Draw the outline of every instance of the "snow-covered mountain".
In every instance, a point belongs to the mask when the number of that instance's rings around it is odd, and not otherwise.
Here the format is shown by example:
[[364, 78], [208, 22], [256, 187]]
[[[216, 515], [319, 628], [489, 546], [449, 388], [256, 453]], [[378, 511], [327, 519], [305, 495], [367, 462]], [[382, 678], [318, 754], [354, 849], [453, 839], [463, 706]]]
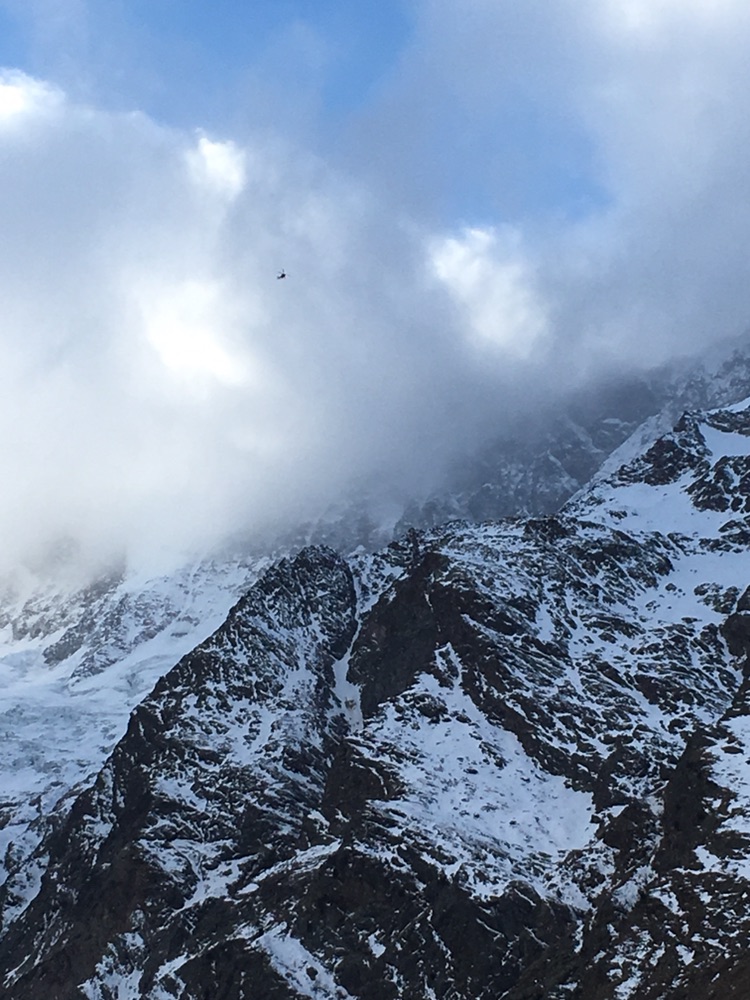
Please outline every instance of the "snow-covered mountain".
[[612, 453], [637, 431], [641, 442], [649, 444], [670, 429], [684, 411], [725, 406], [750, 395], [750, 342], [747, 336], [713, 347], [709, 355], [691, 358], [639, 375], [627, 374], [580, 386], [570, 395], [511, 420], [476, 453], [467, 455], [450, 469], [442, 486], [430, 495], [411, 501], [400, 520], [397, 531], [436, 526], [456, 517], [477, 522], [501, 517], [555, 513], [578, 490], [584, 486]]
[[[6, 781], [6, 859], [0, 965], [8, 1000], [55, 998], [371, 998], [653, 1000], [747, 997], [750, 986], [746, 907], [750, 884], [750, 727], [747, 691], [750, 636], [750, 401], [718, 410], [684, 415], [673, 431], [640, 449], [635, 443], [557, 514], [477, 524], [462, 521], [407, 535], [379, 552], [348, 557], [317, 545], [272, 565], [198, 566], [190, 576], [141, 589], [116, 578], [102, 591], [43, 607], [19, 597], [2, 669], [15, 671], [16, 707], [37, 703], [43, 734], [5, 714], [10, 733], [40, 742], [18, 749]], [[124, 733], [107, 757], [96, 712], [113, 697], [121, 703], [110, 725]], [[44, 761], [55, 781], [41, 782], [42, 766], [25, 772], [30, 753], [66, 740]], [[76, 737], [54, 708], [71, 705], [70, 691], [83, 698]], [[24, 781], [38, 789], [39, 801], [19, 801]]]
[[[0, 618], [0, 743], [3, 752], [0, 800], [0, 879], [15, 871], [34, 850], [58, 812], [66, 810], [84, 782], [92, 779], [125, 729], [131, 710], [149, 693], [158, 679], [182, 656], [221, 625], [234, 602], [250, 586], [269, 559], [237, 559], [220, 562], [205, 560], [168, 576], [146, 579], [117, 572], [82, 585], [78, 577], [69, 580], [65, 563], [40, 587], [38, 577], [22, 574], [6, 582]], [[24, 868], [23, 878], [34, 885], [34, 865]]]
[[65, 809], [71, 795], [99, 769], [124, 729], [129, 714], [171, 665], [219, 626], [233, 604], [271, 560], [267, 552], [292, 553], [309, 544], [327, 544], [347, 554], [361, 547], [373, 552], [412, 527], [434, 527], [456, 517], [476, 521], [507, 514], [553, 512], [580, 487], [644, 417], [650, 418], [638, 433], [637, 446], [649, 444], [686, 408], [726, 402], [750, 393], [750, 352], [742, 340], [711, 356], [637, 380], [622, 381], [576, 394], [563, 415], [542, 412], [513, 426], [481, 454], [467, 457], [461, 469], [454, 469], [441, 492], [400, 511], [398, 505], [376, 511], [366, 497], [350, 498], [321, 518], [267, 544], [234, 543], [226, 553], [191, 562], [169, 576], [152, 578], [120, 568], [94, 578], [80, 573], [75, 554], [64, 549], [39, 573], [21, 573], [0, 583], [0, 723], [6, 775], [0, 796], [0, 864], [12, 843], [6, 863], [13, 868], [34, 850], [57, 807]]

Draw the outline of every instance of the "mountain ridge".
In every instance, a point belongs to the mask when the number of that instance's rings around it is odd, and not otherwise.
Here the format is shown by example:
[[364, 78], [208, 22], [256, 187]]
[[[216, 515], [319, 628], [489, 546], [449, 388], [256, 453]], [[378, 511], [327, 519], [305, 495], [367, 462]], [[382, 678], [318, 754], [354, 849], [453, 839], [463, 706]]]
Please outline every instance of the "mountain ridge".
[[559, 514], [481, 524], [458, 522], [407, 535], [380, 552], [346, 558], [318, 545], [266, 569], [232, 607], [223, 625], [168, 670], [137, 708], [105, 765], [6, 883], [0, 958], [8, 1000], [32, 998], [203, 997], [498, 998], [677, 999], [698, 988], [710, 996], [740, 996], [746, 977], [740, 934], [728, 934], [724, 910], [730, 901], [741, 928], [750, 872], [744, 860], [750, 832], [750, 785], [745, 776], [750, 594], [747, 575], [750, 415], [747, 403], [707, 414], [689, 413], [673, 431], [574, 497]]

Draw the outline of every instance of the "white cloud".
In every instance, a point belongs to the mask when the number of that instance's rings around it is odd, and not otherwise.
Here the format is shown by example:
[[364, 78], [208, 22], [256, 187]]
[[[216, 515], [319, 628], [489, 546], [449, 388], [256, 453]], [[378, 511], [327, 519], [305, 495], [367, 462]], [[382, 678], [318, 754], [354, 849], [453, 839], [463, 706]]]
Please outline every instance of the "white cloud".
[[55, 88], [18, 71], [10, 70], [0, 70], [0, 129], [20, 124], [28, 117], [34, 115], [38, 116], [46, 111], [53, 111], [59, 106], [64, 96]]
[[230, 201], [237, 197], [245, 187], [245, 157], [243, 151], [232, 141], [213, 141], [201, 134], [196, 148], [188, 151], [187, 160], [192, 175], [198, 184]]
[[227, 309], [226, 296], [218, 283], [192, 279], [172, 287], [166, 287], [158, 280], [153, 287], [133, 288], [133, 294], [141, 307], [143, 328], [148, 342], [153, 347], [166, 368], [189, 384], [190, 381], [218, 380], [229, 385], [242, 385], [248, 382], [247, 366], [238, 352], [233, 353], [226, 343], [226, 329], [232, 318], [226, 316]]
[[616, 31], [629, 33], [649, 39], [663, 36], [664, 31], [681, 30], [686, 23], [690, 28], [690, 22], [710, 29], [716, 26], [728, 26], [733, 29], [739, 16], [745, 13], [745, 6], [736, 0], [605, 0], [600, 5], [600, 13]]
[[[473, 228], [515, 229], [522, 237], [521, 267], [534, 277], [521, 282], [564, 355], [585, 369], [605, 363], [645, 364], [743, 330], [748, 325], [745, 250], [750, 233], [750, 99], [744, 86], [750, 49], [750, 6], [737, 0], [562, 0], [552, 5], [543, 0], [477, 0], [460, 8], [450, 0], [422, 0], [415, 39], [382, 103], [377, 136], [385, 149], [389, 132], [400, 139], [402, 175], [424, 171], [424, 185], [443, 197], [459, 184], [462, 193], [479, 192]], [[461, 288], [476, 303], [490, 300], [479, 274], [489, 274], [495, 254], [481, 252], [483, 272], [475, 261]], [[436, 141], [442, 144], [435, 169], [426, 166]]]
[[0, 464], [10, 485], [0, 497], [0, 536], [20, 550], [47, 533], [83, 532], [94, 547], [137, 540], [143, 548], [166, 536], [175, 547], [284, 514], [312, 513], [362, 479], [407, 492], [424, 481], [455, 450], [493, 433], [508, 407], [526, 405], [604, 368], [647, 364], [748, 325], [746, 248], [750, 237], [750, 102], [743, 85], [750, 41], [750, 9], [736, 1], [608, 0], [476, 0], [459, 8], [452, 0], [424, 0], [418, 7], [413, 43], [372, 107], [357, 121], [346, 171], [305, 152], [293, 137], [169, 129], [140, 114], [116, 114], [74, 101], [50, 85], [14, 73], [0, 77], [0, 301]]
[[513, 232], [498, 233], [487, 229], [470, 228], [458, 236], [449, 236], [435, 242], [432, 252], [432, 260], [437, 276], [464, 312], [460, 324], [478, 348], [499, 349], [503, 355], [527, 358], [537, 350], [549, 327], [546, 312], [529, 263], [523, 256], [518, 235]]
[[[25, 125], [5, 135], [0, 170], [0, 294], [4, 307], [0, 330], [0, 460], [6, 486], [0, 498], [1, 561], [67, 533], [82, 537], [91, 549], [207, 544], [230, 531], [317, 512], [364, 478], [405, 489], [420, 483], [478, 420], [462, 400], [475, 365], [461, 332], [448, 320], [451, 297], [430, 278], [425, 238], [373, 202], [363, 189], [290, 145], [220, 141], [160, 127], [141, 115], [117, 115], [59, 100], [36, 100], [48, 91], [29, 78], [15, 78]], [[275, 279], [283, 265], [289, 278]]]

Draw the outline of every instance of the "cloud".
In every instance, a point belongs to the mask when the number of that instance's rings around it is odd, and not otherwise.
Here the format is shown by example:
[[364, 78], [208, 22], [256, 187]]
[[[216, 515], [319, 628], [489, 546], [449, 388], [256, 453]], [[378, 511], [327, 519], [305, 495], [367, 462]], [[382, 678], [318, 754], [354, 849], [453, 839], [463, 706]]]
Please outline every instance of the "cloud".
[[[1, 79], [0, 159], [0, 297], [4, 304], [0, 335], [0, 461], [6, 486], [0, 497], [0, 534], [8, 561], [67, 534], [82, 539], [91, 552], [176, 550], [217, 541], [226, 533], [317, 514], [359, 482], [378, 490], [407, 492], [422, 483], [476, 425], [476, 401], [465, 398], [478, 364], [453, 310], [455, 275], [447, 282], [432, 269], [425, 234], [411, 222], [386, 214], [364, 188], [286, 142], [240, 142], [161, 127], [139, 114], [115, 114], [76, 104], [54, 88], [14, 72]], [[510, 275], [508, 292], [515, 317], [519, 307]], [[287, 280], [275, 279], [279, 267], [287, 268]]]
[[91, 550], [172, 551], [215, 541], [226, 533], [314, 515], [358, 487], [390, 500], [427, 487], [456, 452], [471, 449], [501, 428], [507, 417], [599, 374], [653, 364], [747, 327], [746, 248], [750, 234], [750, 118], [742, 82], [750, 38], [750, 15], [738, 1], [575, 0], [512, 2], [425, 0], [415, 6], [413, 37], [367, 107], [352, 113], [327, 158], [310, 152], [308, 127], [299, 132], [171, 128], [142, 114], [113, 111], [15, 71], [0, 78], [0, 295], [1, 299], [0, 438], [0, 531], [7, 561], [67, 533], [82, 537]]
[[[652, 363], [747, 328], [745, 245], [750, 234], [748, 101], [743, 84], [750, 47], [750, 9], [738, 0], [681, 3], [676, 0], [563, 0], [553, 5], [537, 0], [521, 5], [504, 0], [480, 0], [460, 8], [449, 0], [423, 0], [413, 41], [369, 123], [384, 150], [396, 147], [401, 177], [420, 177], [441, 214], [466, 215], [465, 235], [477, 230], [518, 232], [523, 252], [512, 265], [533, 278], [522, 294], [537, 303], [529, 314], [533, 325], [542, 314], [558, 348], [582, 367]], [[474, 240], [473, 274], [493, 268], [498, 250], [490, 238], [481, 254]], [[475, 280], [471, 294], [493, 311], [487, 284]]]
[[463, 312], [460, 323], [465, 335], [480, 350], [495, 350], [505, 357], [531, 357], [550, 330], [542, 296], [537, 288], [532, 265], [524, 255], [518, 232], [508, 230], [499, 233], [489, 229], [469, 228], [462, 233], [435, 240], [432, 251], [432, 260], [436, 274]]

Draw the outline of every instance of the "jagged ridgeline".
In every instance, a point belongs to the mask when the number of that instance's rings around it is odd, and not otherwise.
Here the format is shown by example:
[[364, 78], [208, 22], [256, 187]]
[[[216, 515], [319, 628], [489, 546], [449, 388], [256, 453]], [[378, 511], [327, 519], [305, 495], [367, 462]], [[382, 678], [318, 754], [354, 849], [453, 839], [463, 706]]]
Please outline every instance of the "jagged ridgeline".
[[[409, 534], [378, 552], [348, 558], [318, 545], [273, 564], [203, 565], [147, 591], [118, 578], [71, 605], [49, 597], [31, 607], [3, 665], [19, 689], [44, 675], [58, 684], [18, 715], [3, 809], [2, 995], [9, 1000], [205, 1000], [297, 1000], [304, 997], [370, 1000], [682, 1000], [750, 997], [750, 715], [747, 672], [750, 644], [750, 402], [682, 417], [672, 431], [641, 450], [634, 444], [557, 514], [476, 524], [463, 521]], [[54, 692], [69, 716], [53, 727]], [[28, 762], [34, 732], [38, 752], [46, 761]], [[120, 717], [109, 705], [121, 695]]]

